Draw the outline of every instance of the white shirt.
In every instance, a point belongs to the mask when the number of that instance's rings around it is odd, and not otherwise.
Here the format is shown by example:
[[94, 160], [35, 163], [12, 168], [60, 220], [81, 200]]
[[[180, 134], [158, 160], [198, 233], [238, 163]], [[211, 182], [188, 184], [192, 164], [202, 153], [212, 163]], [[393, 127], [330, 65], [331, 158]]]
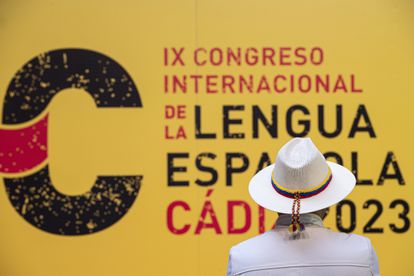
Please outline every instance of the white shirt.
[[263, 234], [242, 242], [231, 248], [230, 252], [227, 276], [280, 276], [306, 275], [329, 276], [343, 276], [348, 275], [357, 276], [380, 275], [377, 257], [369, 239], [358, 235], [335, 232], [323, 227], [321, 218], [314, 214], [301, 214], [300, 219], [306, 228], [299, 238], [292, 237], [287, 228], [290, 223], [290, 215], [282, 215], [277, 219], [275, 228]]

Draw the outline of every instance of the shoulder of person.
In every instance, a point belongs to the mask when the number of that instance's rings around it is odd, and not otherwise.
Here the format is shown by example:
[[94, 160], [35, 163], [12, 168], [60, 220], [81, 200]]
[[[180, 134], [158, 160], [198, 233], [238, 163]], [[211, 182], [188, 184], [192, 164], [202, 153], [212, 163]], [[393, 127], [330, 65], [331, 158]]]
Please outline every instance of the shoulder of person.
[[[349, 255], [350, 251], [355, 258], [359, 258], [363, 257], [368, 258], [373, 248], [369, 238], [356, 234], [350, 233], [336, 232], [322, 227], [314, 246], [324, 244], [324, 246], [326, 251], [332, 251], [339, 255]], [[286, 246], [285, 242], [280, 236], [276, 235], [275, 230], [271, 230], [243, 241], [233, 246], [230, 250], [230, 254], [237, 258], [237, 256], [245, 256], [258, 251], [268, 251], [267, 249], [274, 251], [277, 248], [283, 248], [275, 246], [282, 243]], [[302, 240], [308, 242], [314, 240], [312, 238]]]
[[275, 230], [270, 230], [266, 232], [243, 241], [233, 246], [230, 250], [230, 252], [240, 251], [245, 250], [249, 250], [253, 247], [256, 247], [268, 242], [271, 239], [273, 239], [272, 234]]
[[347, 244], [348, 244], [352, 246], [358, 246], [362, 248], [367, 250], [371, 250], [372, 245], [370, 239], [364, 236], [352, 233], [336, 232], [328, 229], [327, 233], [329, 233], [330, 238], [342, 245]]
[[317, 265], [324, 264], [346, 265], [372, 267], [376, 259], [375, 253], [369, 239], [361, 235], [336, 232], [324, 228], [305, 230], [310, 235], [306, 238], [295, 240], [287, 238], [287, 234], [280, 231], [272, 230], [238, 243], [231, 248], [229, 253], [229, 271], [237, 272], [252, 268], [263, 267], [276, 264], [279, 268], [285, 265], [295, 265], [297, 262]]

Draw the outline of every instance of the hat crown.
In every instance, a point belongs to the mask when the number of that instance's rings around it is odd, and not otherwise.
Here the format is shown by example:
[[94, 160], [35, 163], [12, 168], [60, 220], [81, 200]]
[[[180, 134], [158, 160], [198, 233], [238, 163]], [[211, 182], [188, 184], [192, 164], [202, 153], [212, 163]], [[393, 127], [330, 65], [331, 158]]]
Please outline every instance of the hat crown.
[[293, 138], [280, 149], [276, 157], [275, 165], [273, 171], [273, 177], [280, 186], [290, 190], [307, 190], [319, 186], [326, 178], [329, 172], [329, 167], [324, 157], [314, 144], [310, 138]]

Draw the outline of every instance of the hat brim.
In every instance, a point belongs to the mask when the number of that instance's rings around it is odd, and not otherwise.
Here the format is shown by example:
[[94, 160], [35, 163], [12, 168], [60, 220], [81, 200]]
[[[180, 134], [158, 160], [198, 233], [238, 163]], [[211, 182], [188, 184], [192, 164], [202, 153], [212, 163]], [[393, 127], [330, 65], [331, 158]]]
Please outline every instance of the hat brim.
[[[319, 210], [334, 205], [343, 199], [352, 191], [355, 186], [356, 182], [355, 176], [346, 168], [333, 162], [327, 161], [328, 164], [332, 171], [332, 179], [328, 186], [320, 193], [308, 198], [304, 198], [300, 200], [300, 213], [307, 213]], [[254, 201], [261, 206], [272, 211], [289, 214], [292, 212], [292, 204], [293, 200], [278, 193], [272, 186], [271, 181], [271, 177], [274, 165], [272, 164], [258, 172], [251, 180], [249, 184], [249, 192]]]

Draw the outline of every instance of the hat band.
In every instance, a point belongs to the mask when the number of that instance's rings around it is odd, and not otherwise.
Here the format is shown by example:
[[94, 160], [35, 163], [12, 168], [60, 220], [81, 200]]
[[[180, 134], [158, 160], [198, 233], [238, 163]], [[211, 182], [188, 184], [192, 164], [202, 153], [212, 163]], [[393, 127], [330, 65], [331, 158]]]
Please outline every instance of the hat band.
[[322, 182], [314, 188], [305, 190], [298, 190], [288, 189], [284, 187], [283, 187], [279, 184], [277, 182], [274, 178], [274, 177], [273, 173], [271, 178], [272, 186], [276, 191], [277, 192], [282, 195], [289, 198], [295, 198], [295, 194], [299, 194], [301, 199], [302, 198], [306, 198], [311, 197], [323, 191], [330, 183], [332, 179], [332, 172], [330, 168], [328, 166], [328, 174]]

